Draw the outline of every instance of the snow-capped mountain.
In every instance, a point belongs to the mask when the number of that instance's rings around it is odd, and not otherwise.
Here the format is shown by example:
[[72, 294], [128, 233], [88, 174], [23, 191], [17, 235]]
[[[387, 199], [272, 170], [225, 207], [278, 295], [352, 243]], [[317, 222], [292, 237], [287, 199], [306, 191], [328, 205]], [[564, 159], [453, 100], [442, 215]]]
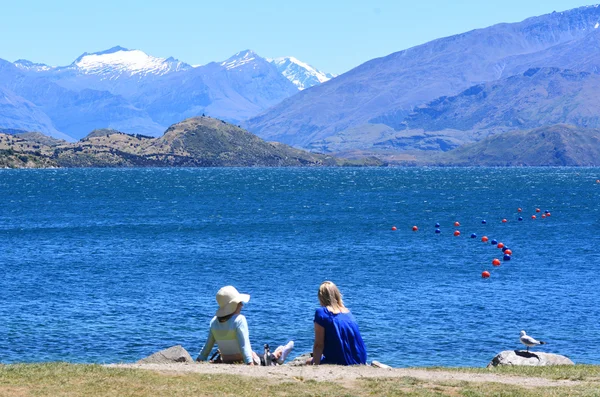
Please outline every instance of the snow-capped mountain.
[[[294, 59], [293, 68], [278, 70], [277, 64], [260, 56], [251, 50], [241, 51], [224, 61], [193, 66], [172, 58], [160, 58], [149, 55], [140, 50], [132, 50], [117, 46], [105, 51], [83, 54], [69, 65], [54, 67], [25, 60], [11, 62], [0, 60], [0, 88], [21, 99], [17, 107], [0, 107], [0, 127], [8, 125], [13, 128], [36, 129], [53, 136], [63, 133], [75, 139], [85, 136], [94, 128], [114, 128], [125, 132], [160, 136], [168, 126], [185, 118], [205, 114], [237, 124], [264, 111], [298, 92], [297, 80], [303, 88], [324, 81], [330, 77]], [[26, 110], [31, 103], [36, 112]], [[22, 115], [15, 120], [14, 114]]]
[[250, 50], [245, 50], [237, 53], [221, 63], [219, 65], [229, 70], [231, 70], [249, 64], [253, 63], [258, 58], [260, 58], [254, 51]]
[[30, 61], [24, 59], [20, 59], [14, 62], [15, 67], [16, 65], [20, 70], [40, 72], [47, 71], [54, 69], [54, 68], [45, 64], [39, 63], [34, 63]]
[[337, 76], [332, 74], [323, 72], [293, 57], [282, 57], [280, 58], [270, 59], [269, 61], [274, 64], [283, 75], [301, 90], [323, 83]]
[[191, 69], [192, 66], [173, 58], [164, 58], [154, 57], [147, 54], [140, 50], [131, 50], [118, 46], [108, 50], [95, 53], [84, 53], [71, 64], [67, 69], [72, 69], [82, 74], [93, 75], [98, 75], [106, 78], [113, 79], [123, 76], [135, 76], [142, 77], [152, 75], [161, 76], [169, 73]]

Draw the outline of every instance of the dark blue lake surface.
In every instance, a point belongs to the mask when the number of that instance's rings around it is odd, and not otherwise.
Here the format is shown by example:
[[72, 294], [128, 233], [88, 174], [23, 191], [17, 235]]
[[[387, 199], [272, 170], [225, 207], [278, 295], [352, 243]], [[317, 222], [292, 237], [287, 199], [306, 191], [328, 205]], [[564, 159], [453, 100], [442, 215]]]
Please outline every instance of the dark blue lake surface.
[[[483, 169], [398, 168], [394, 169], [262, 169], [0, 170], [0, 363], [64, 360], [74, 362], [130, 362], [175, 344], [182, 344], [195, 357], [206, 339], [209, 322], [216, 309], [215, 292], [228, 283], [253, 296], [244, 309], [254, 350], [261, 351], [263, 343], [280, 344], [290, 339], [296, 340], [295, 354], [312, 350], [314, 309], [318, 306], [317, 289], [327, 278], [337, 283], [360, 325], [370, 358], [398, 366], [484, 366], [501, 350], [522, 348], [518, 341], [520, 329], [549, 343], [537, 350], [567, 355], [578, 363], [600, 363], [600, 302], [598, 272], [600, 264], [600, 169], [535, 168]], [[481, 235], [504, 242], [513, 252], [513, 259], [494, 269], [492, 258], [502, 258], [500, 249], [480, 241]], [[455, 220], [460, 222], [461, 237], [453, 237]], [[517, 207], [523, 208], [524, 221], [518, 222]], [[481, 279], [483, 269], [492, 272], [488, 280]], [[434, 234], [434, 223], [441, 223], [441, 234]], [[552, 217], [540, 218], [545, 209]]]

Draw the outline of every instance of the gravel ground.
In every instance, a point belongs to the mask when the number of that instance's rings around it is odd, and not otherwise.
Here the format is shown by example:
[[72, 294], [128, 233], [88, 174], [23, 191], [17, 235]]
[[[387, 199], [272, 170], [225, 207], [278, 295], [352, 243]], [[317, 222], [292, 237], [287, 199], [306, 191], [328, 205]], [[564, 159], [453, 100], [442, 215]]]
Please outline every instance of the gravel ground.
[[498, 374], [485, 374], [463, 373], [450, 371], [403, 368], [376, 368], [368, 366], [359, 366], [347, 367], [327, 365], [319, 366], [290, 366], [286, 365], [269, 367], [198, 363], [191, 364], [108, 364], [109, 367], [142, 369], [168, 373], [190, 373], [239, 375], [254, 377], [261, 377], [277, 381], [304, 380], [327, 381], [343, 383], [348, 383], [361, 378], [395, 378], [410, 377], [425, 381], [443, 382], [450, 381], [483, 382], [492, 382], [532, 388], [538, 387], [575, 386], [582, 382], [567, 380], [555, 380], [533, 377], [526, 377]]

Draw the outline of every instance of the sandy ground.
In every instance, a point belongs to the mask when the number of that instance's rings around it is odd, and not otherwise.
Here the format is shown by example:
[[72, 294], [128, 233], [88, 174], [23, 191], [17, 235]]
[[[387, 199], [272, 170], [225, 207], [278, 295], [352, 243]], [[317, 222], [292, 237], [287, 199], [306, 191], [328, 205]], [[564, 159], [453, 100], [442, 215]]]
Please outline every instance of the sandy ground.
[[567, 380], [553, 380], [531, 377], [526, 377], [498, 374], [482, 374], [462, 373], [449, 371], [402, 368], [393, 368], [387, 369], [364, 366], [345, 367], [339, 366], [287, 366], [257, 367], [241, 365], [233, 365], [198, 363], [193, 364], [110, 364], [109, 367], [144, 369], [167, 373], [229, 374], [256, 377], [261, 377], [276, 381], [304, 381], [308, 380], [323, 381], [329, 381], [347, 384], [361, 378], [398, 378], [407, 377], [416, 378], [424, 381], [447, 382], [463, 381], [470, 382], [492, 382], [533, 388], [538, 387], [575, 386], [582, 382]]

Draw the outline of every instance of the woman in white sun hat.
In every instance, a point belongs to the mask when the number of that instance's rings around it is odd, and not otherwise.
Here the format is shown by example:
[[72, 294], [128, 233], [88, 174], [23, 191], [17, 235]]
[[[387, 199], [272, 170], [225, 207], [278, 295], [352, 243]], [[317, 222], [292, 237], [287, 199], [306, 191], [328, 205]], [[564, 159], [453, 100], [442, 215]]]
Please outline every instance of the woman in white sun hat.
[[[225, 286], [217, 292], [216, 298], [219, 308], [210, 323], [210, 328], [207, 341], [199, 355], [198, 361], [206, 361], [216, 341], [221, 357], [217, 362], [228, 363], [244, 363], [250, 365], [260, 365], [261, 361], [258, 355], [251, 349], [248, 326], [245, 316], [240, 314], [244, 303], [249, 303], [250, 295], [239, 293], [234, 286]], [[291, 341], [285, 346], [279, 346], [271, 355], [270, 359], [281, 365], [295, 344]]]

